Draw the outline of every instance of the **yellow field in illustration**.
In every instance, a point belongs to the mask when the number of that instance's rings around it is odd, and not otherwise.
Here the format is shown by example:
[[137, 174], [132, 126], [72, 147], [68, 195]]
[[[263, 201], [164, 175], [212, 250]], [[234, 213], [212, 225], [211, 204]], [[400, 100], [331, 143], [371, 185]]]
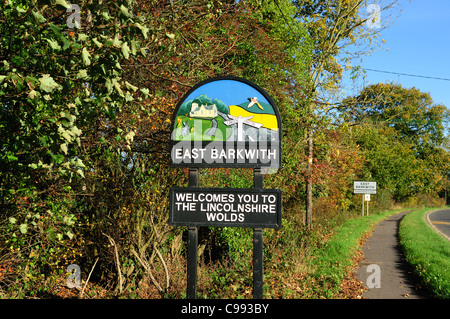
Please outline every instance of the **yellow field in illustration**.
[[246, 117], [253, 116], [252, 120], [251, 121], [263, 124], [263, 127], [276, 131], [278, 131], [278, 125], [276, 116], [271, 114], [255, 113], [249, 112], [237, 105], [230, 105], [229, 108], [230, 111], [229, 114], [237, 117], [239, 116]]

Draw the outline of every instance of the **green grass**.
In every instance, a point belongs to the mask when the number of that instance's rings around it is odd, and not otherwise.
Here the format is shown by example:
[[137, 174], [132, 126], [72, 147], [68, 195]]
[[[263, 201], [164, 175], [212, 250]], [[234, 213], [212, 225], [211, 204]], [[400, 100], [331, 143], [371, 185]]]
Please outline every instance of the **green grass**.
[[339, 292], [341, 283], [345, 276], [353, 265], [353, 257], [359, 248], [359, 245], [365, 233], [369, 231], [378, 223], [382, 220], [397, 213], [408, 210], [409, 209], [398, 209], [378, 213], [374, 213], [368, 216], [361, 216], [357, 218], [346, 221], [336, 229], [335, 233], [327, 242], [322, 249], [315, 252], [310, 266], [312, 275], [316, 284], [316, 294], [325, 298], [335, 298]]
[[450, 242], [430, 226], [426, 220], [426, 214], [432, 211], [431, 208], [418, 210], [405, 216], [401, 223], [399, 228], [400, 242], [404, 251], [406, 259], [413, 267], [415, 272], [421, 279], [423, 284], [435, 298], [450, 298]]

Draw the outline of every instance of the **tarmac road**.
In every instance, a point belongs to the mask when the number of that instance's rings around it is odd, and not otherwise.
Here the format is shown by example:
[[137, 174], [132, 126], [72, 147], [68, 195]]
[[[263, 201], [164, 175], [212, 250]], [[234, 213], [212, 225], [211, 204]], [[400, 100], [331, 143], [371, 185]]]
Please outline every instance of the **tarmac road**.
[[446, 238], [450, 240], [450, 209], [445, 209], [447, 210], [440, 210], [431, 212], [427, 215], [427, 219], [430, 224], [436, 229], [443, 234]]
[[399, 246], [398, 233], [398, 227], [402, 218], [409, 212], [402, 212], [380, 222], [375, 228], [371, 237], [368, 238], [362, 248], [365, 258], [360, 264], [356, 272], [357, 279], [363, 282], [364, 286], [368, 288], [362, 296], [363, 298], [374, 299], [423, 299], [427, 297], [416, 288], [415, 279], [411, 274], [403, 257]]

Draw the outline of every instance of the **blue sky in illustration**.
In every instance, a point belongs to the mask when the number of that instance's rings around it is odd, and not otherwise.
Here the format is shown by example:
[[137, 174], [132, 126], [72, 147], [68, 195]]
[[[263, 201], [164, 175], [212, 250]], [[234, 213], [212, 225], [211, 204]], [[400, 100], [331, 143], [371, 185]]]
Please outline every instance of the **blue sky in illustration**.
[[201, 86], [191, 93], [184, 101], [192, 100], [202, 94], [206, 94], [212, 101], [215, 98], [224, 102], [227, 106], [240, 104], [245, 102], [249, 102], [248, 99], [250, 97], [257, 97], [258, 101], [270, 104], [264, 97], [261, 93], [246, 83], [234, 80], [217, 80], [205, 84]]

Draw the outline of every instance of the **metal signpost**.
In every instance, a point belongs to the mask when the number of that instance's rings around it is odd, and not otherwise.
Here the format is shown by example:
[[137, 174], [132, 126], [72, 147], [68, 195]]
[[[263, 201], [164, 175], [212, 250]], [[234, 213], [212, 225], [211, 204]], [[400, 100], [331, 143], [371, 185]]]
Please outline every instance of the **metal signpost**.
[[353, 186], [353, 193], [356, 194], [362, 194], [362, 216], [364, 216], [364, 202], [367, 202], [367, 217], [369, 214], [369, 208], [370, 194], [376, 194], [377, 190], [377, 183], [373, 181], [354, 181]]
[[[216, 77], [200, 83], [187, 92], [177, 105], [172, 118], [172, 133], [171, 166], [176, 167], [189, 167], [189, 187], [172, 187], [170, 191], [169, 224], [173, 226], [188, 226], [187, 299], [195, 299], [197, 292], [197, 261], [198, 227], [248, 227], [254, 229], [253, 244], [253, 297], [260, 300], [263, 296], [263, 228], [281, 228], [282, 196], [281, 189], [263, 189], [263, 174], [274, 173], [281, 167], [281, 120], [279, 112], [273, 100], [262, 88], [247, 80], [235, 77]], [[198, 180], [198, 170], [202, 167], [223, 167], [254, 168], [254, 187], [249, 189], [225, 188], [200, 188]]]

